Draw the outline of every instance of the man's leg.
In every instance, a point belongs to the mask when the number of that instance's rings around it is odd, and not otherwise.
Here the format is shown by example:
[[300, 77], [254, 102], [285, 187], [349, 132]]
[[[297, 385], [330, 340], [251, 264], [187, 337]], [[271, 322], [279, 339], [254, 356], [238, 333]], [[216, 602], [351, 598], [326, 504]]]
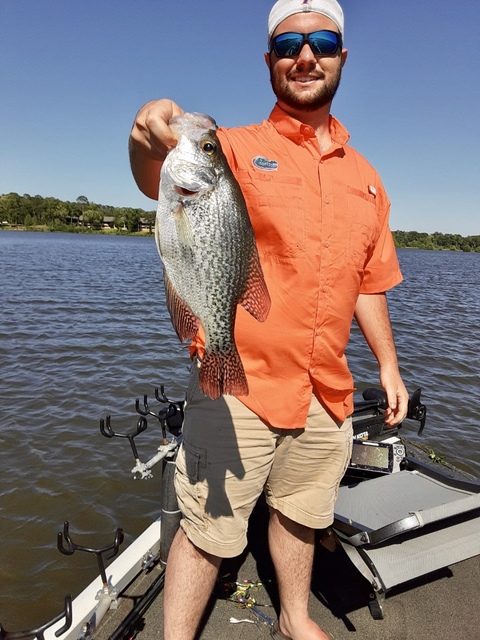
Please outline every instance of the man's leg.
[[202, 616], [212, 592], [217, 577], [221, 559], [201, 551], [190, 542], [182, 529], [178, 529], [170, 550], [167, 563], [164, 596], [164, 640], [193, 640]]
[[276, 569], [280, 600], [279, 630], [294, 640], [326, 640], [329, 636], [309, 617], [308, 607], [314, 552], [315, 530], [328, 527], [333, 522], [333, 513], [338, 487], [351, 455], [352, 429], [350, 418], [340, 425], [332, 418], [316, 398], [312, 397], [306, 428], [302, 430], [284, 431], [277, 445], [274, 461], [265, 488], [267, 503], [270, 509], [269, 541], [271, 554]]
[[211, 400], [199, 390], [198, 367], [194, 364], [188, 390], [182, 443], [176, 459], [175, 490], [183, 517], [168, 556], [164, 601], [164, 640], [191, 640], [194, 636], [209, 598], [212, 592], [222, 558], [235, 557], [243, 551], [247, 542], [246, 532], [248, 520], [265, 483], [274, 454], [275, 437], [258, 417], [233, 396]]
[[329, 640], [327, 636], [314, 621], [310, 619], [308, 612], [308, 603], [311, 583], [315, 535], [314, 530], [294, 522], [271, 507], [270, 511], [269, 540], [270, 551], [275, 567], [279, 591], [281, 609], [279, 619], [279, 628], [282, 633], [294, 640]]

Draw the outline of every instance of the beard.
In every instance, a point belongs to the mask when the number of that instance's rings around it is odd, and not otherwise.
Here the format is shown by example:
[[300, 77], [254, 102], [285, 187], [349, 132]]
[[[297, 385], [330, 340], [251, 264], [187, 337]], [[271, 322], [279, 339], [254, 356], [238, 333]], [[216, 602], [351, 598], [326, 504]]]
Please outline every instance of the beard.
[[275, 72], [275, 67], [270, 67], [270, 79], [273, 91], [280, 102], [291, 108], [301, 111], [313, 112], [328, 105], [332, 102], [340, 84], [342, 70], [340, 66], [337, 71], [326, 80], [324, 75], [321, 79], [325, 80], [319, 88], [303, 92], [298, 92], [293, 89], [290, 84], [287, 76]]

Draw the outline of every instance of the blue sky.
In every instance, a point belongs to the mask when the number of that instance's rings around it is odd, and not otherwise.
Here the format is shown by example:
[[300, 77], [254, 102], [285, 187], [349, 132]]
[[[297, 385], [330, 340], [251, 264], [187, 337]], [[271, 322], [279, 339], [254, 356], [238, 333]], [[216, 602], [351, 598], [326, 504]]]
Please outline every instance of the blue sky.
[[[266, 21], [272, 0], [213, 1], [209, 0], [0, 0], [0, 193], [16, 192], [75, 200], [80, 194], [97, 203], [153, 209], [156, 203], [139, 194], [128, 167], [127, 139], [136, 111], [149, 99], [170, 97], [185, 109], [209, 113], [220, 125], [237, 126], [266, 119], [274, 103], [263, 55], [266, 45]], [[480, 4], [471, 0], [375, 0], [343, 0], [346, 21], [345, 44], [350, 54], [332, 111], [351, 132], [351, 144], [364, 154], [379, 170], [392, 202], [391, 229], [480, 235], [480, 35]]]

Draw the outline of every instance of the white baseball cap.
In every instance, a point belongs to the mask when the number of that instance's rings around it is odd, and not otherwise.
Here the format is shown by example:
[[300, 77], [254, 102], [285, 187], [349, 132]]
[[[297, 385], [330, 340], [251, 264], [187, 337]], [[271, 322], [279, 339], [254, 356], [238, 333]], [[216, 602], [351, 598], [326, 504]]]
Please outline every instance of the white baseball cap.
[[278, 0], [273, 6], [270, 12], [268, 20], [268, 42], [272, 37], [273, 33], [280, 23], [290, 16], [302, 12], [315, 12], [324, 15], [330, 19], [336, 24], [343, 39], [344, 33], [344, 16], [342, 8], [336, 0]]

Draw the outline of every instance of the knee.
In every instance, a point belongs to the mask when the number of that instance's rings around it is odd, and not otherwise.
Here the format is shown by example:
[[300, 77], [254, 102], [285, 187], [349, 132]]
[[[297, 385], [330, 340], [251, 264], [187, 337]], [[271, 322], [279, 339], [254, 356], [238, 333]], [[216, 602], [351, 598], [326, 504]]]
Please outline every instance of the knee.
[[210, 564], [218, 569], [222, 561], [222, 558], [206, 551], [192, 542], [181, 528], [177, 532], [173, 545], [175, 549], [176, 554], [186, 559], [190, 559], [193, 561], [206, 561]]
[[273, 507], [270, 507], [270, 530], [285, 532], [303, 542], [308, 543], [313, 543], [314, 539], [314, 529], [294, 521], [289, 518]]

